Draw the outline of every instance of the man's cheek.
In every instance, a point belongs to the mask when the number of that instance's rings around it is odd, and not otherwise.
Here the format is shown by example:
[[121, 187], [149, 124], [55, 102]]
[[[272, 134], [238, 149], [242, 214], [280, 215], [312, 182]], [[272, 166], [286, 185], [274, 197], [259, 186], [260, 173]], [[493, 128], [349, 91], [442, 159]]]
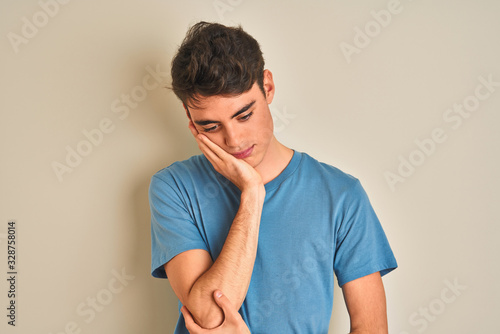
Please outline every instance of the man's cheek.
[[258, 138], [262, 139], [260, 140], [263, 141], [268, 141], [271, 136], [272, 138], [274, 131], [274, 127], [272, 122], [266, 127], [262, 127], [258, 133]]

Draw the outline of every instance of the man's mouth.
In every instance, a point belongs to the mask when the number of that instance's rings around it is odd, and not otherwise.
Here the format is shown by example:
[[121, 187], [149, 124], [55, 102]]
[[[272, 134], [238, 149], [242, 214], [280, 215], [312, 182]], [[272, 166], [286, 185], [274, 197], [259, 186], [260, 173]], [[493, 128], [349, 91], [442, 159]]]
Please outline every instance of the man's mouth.
[[240, 152], [235, 153], [231, 154], [238, 159], [243, 159], [249, 156], [250, 156], [253, 151], [254, 146], [251, 146], [251, 147], [245, 150]]

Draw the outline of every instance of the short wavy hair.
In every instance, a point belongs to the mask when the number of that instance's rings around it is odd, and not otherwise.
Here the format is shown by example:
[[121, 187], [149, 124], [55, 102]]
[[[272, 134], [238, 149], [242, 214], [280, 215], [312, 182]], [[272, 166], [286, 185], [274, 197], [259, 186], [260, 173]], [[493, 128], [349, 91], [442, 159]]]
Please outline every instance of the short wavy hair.
[[172, 90], [185, 106], [196, 106], [200, 97], [206, 97], [218, 95], [233, 96], [241, 94], [252, 88], [256, 81], [265, 96], [263, 84], [264, 60], [260, 46], [256, 40], [243, 30], [241, 26], [235, 27], [228, 27], [221, 24], [201, 21], [190, 28], [172, 61], [171, 73], [172, 77]]

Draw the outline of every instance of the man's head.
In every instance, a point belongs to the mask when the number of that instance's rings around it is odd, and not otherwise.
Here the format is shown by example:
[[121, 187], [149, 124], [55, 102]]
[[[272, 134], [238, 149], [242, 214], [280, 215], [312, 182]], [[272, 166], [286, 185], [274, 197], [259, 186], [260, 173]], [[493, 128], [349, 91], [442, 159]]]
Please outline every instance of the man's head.
[[260, 48], [256, 40], [241, 29], [212, 23], [200, 22], [190, 29], [172, 62], [172, 88], [183, 104], [190, 119], [199, 133], [205, 134], [208, 138], [227, 152], [250, 163], [253, 167], [269, 165], [276, 154], [277, 143], [273, 133], [273, 122], [269, 107], [274, 97], [274, 84], [272, 74], [269, 70], [264, 70], [264, 62]]
[[263, 82], [264, 60], [258, 42], [240, 27], [228, 27], [215, 23], [199, 22], [190, 28], [185, 38], [172, 62], [171, 74], [172, 78], [172, 89], [187, 109], [196, 105], [200, 98], [219, 95], [226, 96], [233, 96], [241, 94], [251, 89], [255, 82], [264, 94]]

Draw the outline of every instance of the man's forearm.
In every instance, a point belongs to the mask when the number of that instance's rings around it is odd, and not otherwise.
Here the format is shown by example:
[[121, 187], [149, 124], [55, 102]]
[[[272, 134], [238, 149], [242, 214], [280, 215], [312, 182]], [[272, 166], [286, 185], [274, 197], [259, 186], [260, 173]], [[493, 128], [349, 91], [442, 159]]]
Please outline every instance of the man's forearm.
[[224, 318], [222, 310], [216, 304], [212, 296], [214, 290], [219, 289], [223, 291], [235, 307], [239, 309], [245, 298], [253, 270], [257, 248], [260, 222], [265, 193], [262, 186], [242, 191], [240, 205], [221, 252], [209, 270], [199, 277], [189, 292], [187, 306], [201, 327], [212, 328], [221, 324]]

